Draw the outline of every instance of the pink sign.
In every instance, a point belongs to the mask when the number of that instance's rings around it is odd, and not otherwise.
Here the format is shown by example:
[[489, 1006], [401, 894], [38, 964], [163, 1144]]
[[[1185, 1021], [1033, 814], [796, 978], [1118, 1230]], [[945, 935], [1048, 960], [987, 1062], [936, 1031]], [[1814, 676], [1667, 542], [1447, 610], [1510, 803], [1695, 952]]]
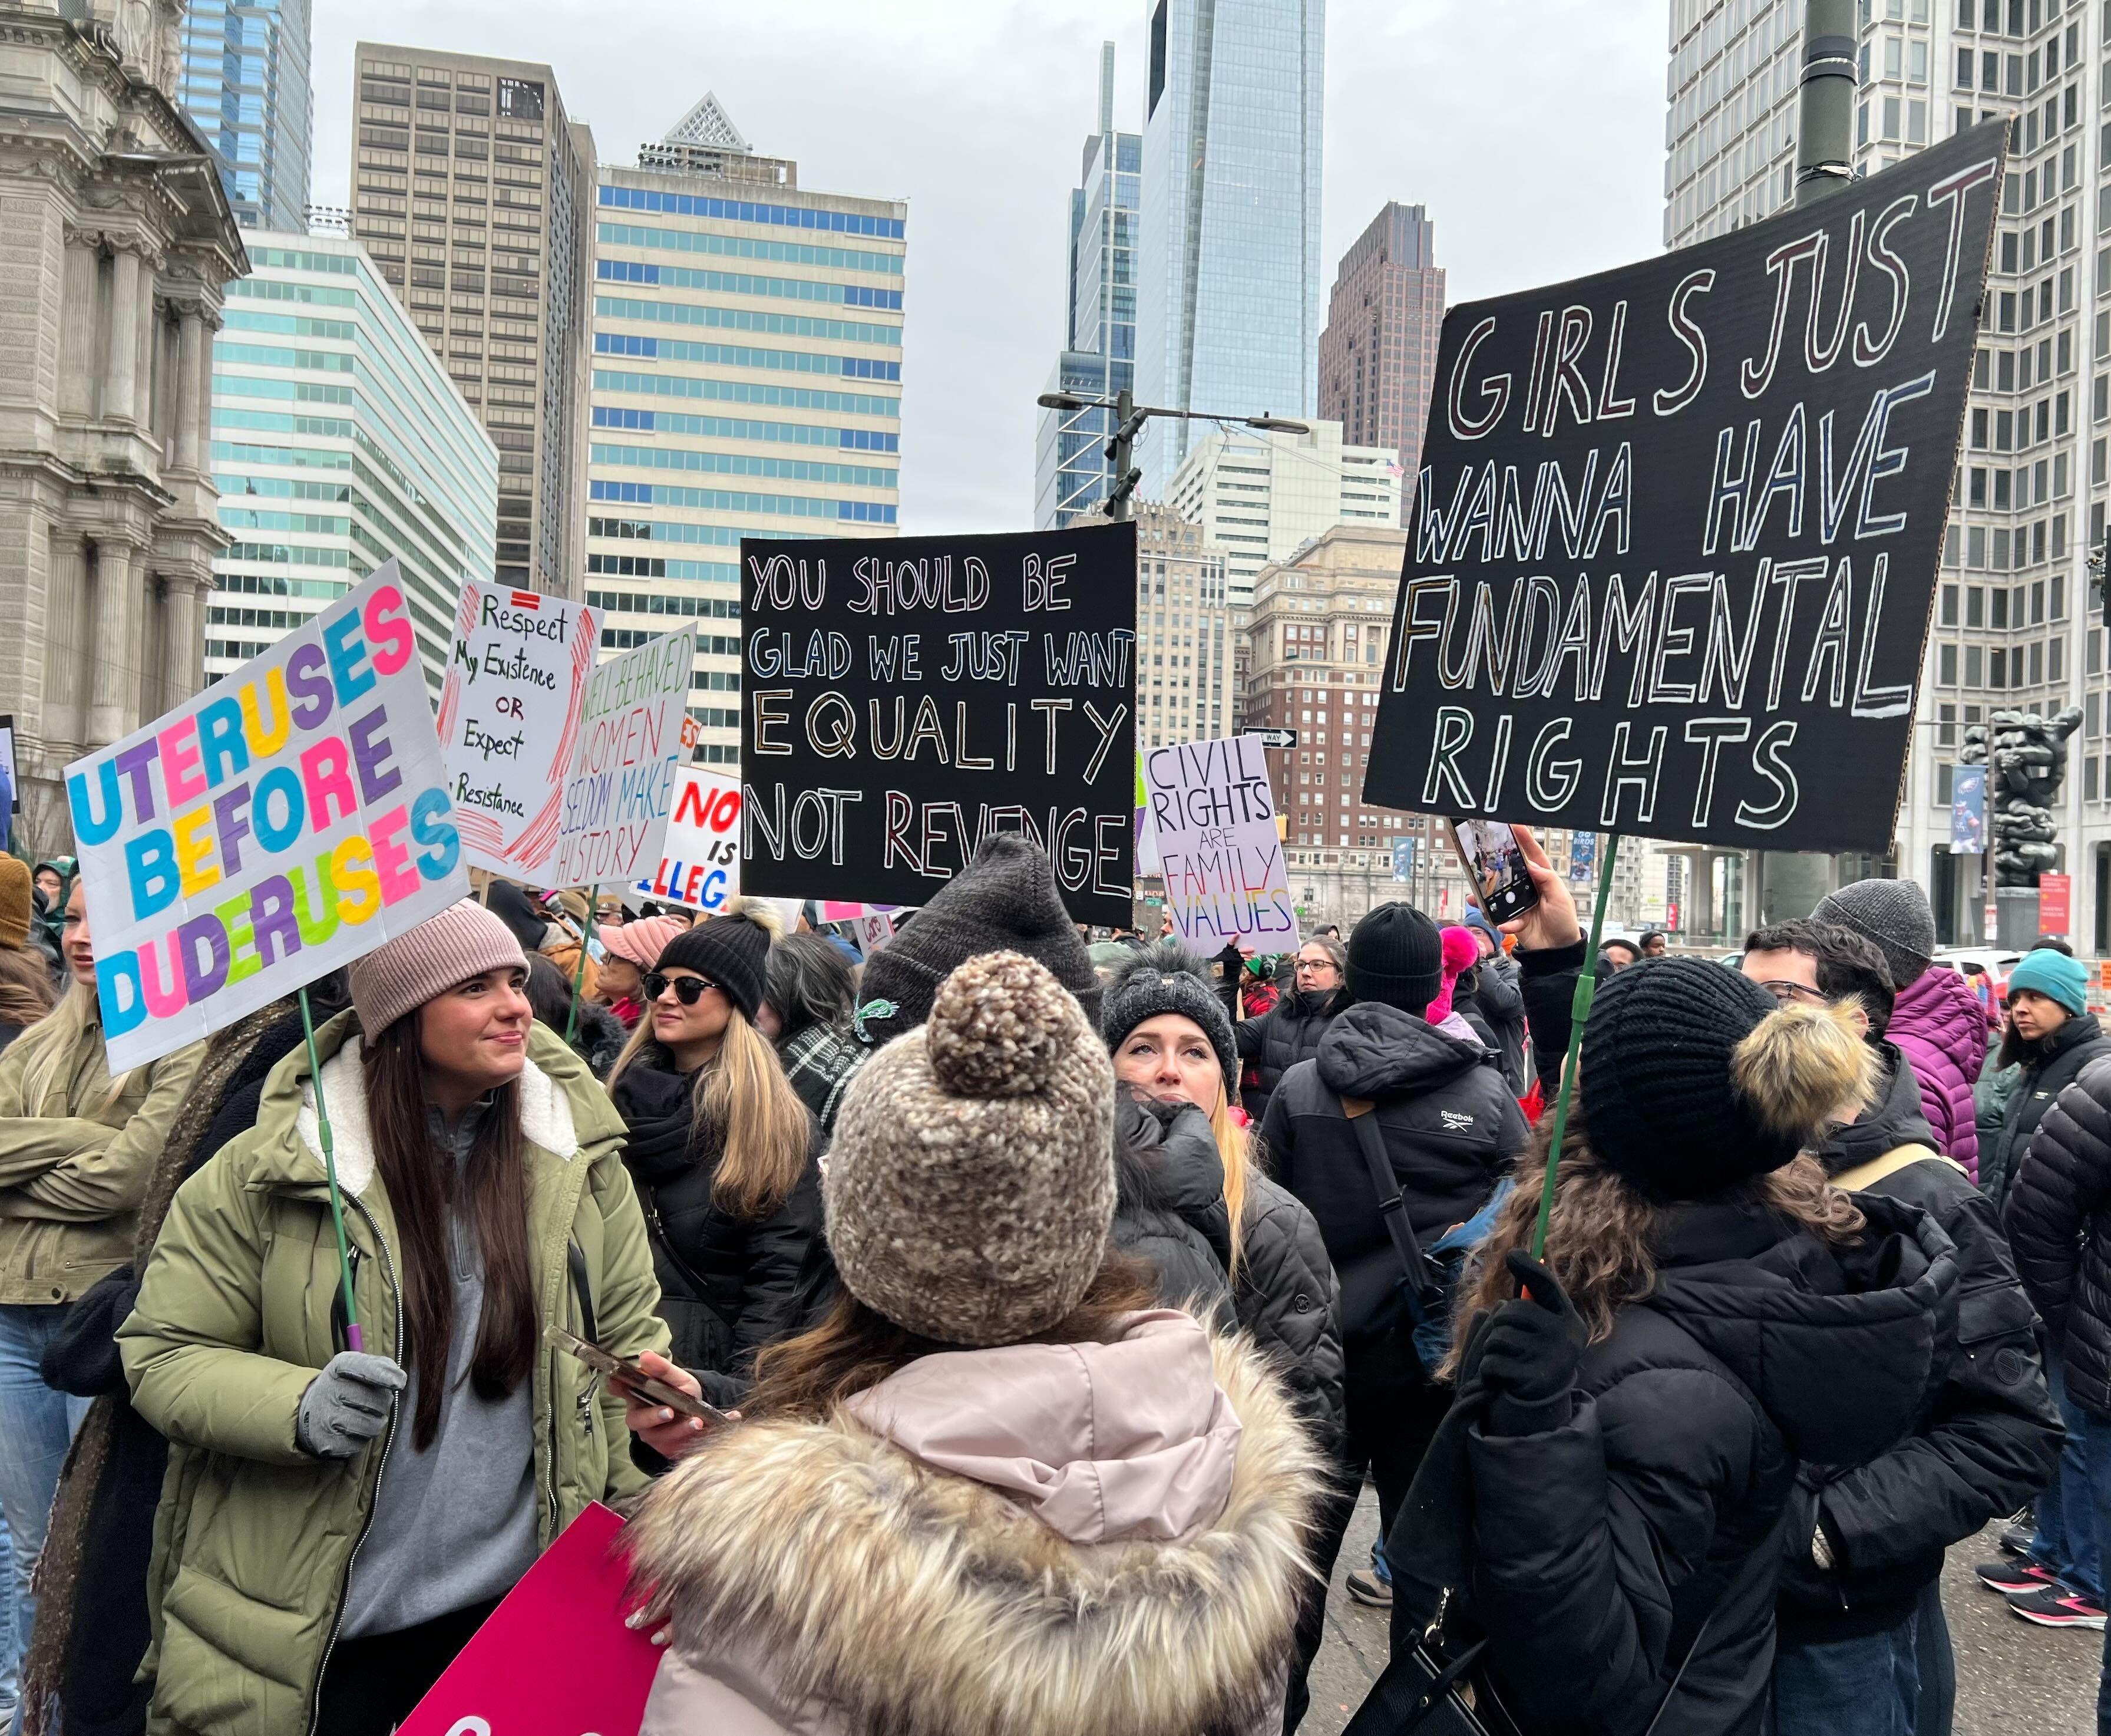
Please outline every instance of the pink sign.
[[397, 1736], [576, 1736], [638, 1729], [662, 1652], [624, 1624], [624, 1567], [611, 1548], [623, 1523], [611, 1509], [597, 1502], [572, 1524], [515, 1587], [400, 1727]]
[[2071, 920], [2071, 876], [2063, 873], [2041, 873], [2039, 878], [2040, 906], [2038, 931], [2043, 934], [2063, 938], [2068, 936]]

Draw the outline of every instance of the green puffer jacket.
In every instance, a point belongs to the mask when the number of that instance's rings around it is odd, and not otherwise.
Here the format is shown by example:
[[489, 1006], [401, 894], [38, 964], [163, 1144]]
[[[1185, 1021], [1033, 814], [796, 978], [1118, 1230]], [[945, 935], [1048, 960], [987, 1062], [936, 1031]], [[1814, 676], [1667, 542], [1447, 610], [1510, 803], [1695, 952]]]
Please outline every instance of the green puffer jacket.
[[[342, 1343], [339, 1270], [303, 1048], [287, 1057], [268, 1077], [256, 1127], [222, 1149], [179, 1190], [145, 1272], [137, 1307], [117, 1334], [135, 1408], [171, 1441], [148, 1584], [154, 1640], [140, 1677], [154, 1679], [151, 1736], [298, 1736], [313, 1725], [316, 1688], [334, 1636], [352, 1556], [365, 1530], [394, 1430], [348, 1461], [318, 1461], [295, 1444], [296, 1416], [302, 1392]], [[642, 1216], [620, 1156], [625, 1128], [584, 1064], [539, 1023], [533, 1028], [520, 1091], [540, 1323], [587, 1333], [567, 1257], [570, 1243], [582, 1252], [598, 1341], [620, 1357], [668, 1347]], [[592, 1502], [642, 1492], [648, 1479], [633, 1463], [621, 1407], [582, 1363], [546, 1343], [532, 1370], [540, 1542], [544, 1547]], [[343, 1014], [317, 1034], [365, 1348], [403, 1358], [393, 1217], [375, 1170], [354, 1013]]]

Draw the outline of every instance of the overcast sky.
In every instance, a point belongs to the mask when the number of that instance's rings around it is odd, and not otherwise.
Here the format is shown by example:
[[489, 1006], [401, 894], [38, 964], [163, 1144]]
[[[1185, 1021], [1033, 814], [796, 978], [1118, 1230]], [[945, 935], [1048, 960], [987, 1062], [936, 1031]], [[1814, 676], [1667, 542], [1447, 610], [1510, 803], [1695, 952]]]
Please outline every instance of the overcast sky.
[[[628, 164], [710, 89], [758, 152], [796, 159], [803, 188], [909, 200], [901, 528], [905, 534], [1030, 528], [1036, 408], [1062, 337], [1067, 191], [1077, 181], [1083, 138], [1096, 125], [1099, 43], [1118, 43], [1117, 125], [1142, 130], [1146, 0], [325, 0], [315, 8], [315, 201], [347, 203], [353, 44], [359, 38], [548, 61], [573, 116], [592, 125], [602, 160]], [[1328, 0], [1322, 302], [1339, 256], [1388, 198], [1428, 207], [1452, 303], [1562, 279], [1651, 254], [1660, 248], [1667, 0]]]

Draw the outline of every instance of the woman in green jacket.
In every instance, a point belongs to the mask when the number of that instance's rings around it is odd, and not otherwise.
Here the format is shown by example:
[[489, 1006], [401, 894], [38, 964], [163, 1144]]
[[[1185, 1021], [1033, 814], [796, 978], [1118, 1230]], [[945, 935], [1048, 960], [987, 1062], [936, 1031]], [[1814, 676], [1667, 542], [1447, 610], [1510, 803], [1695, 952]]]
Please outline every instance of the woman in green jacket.
[[521, 948], [497, 916], [465, 900], [352, 966], [352, 1009], [318, 1032], [323, 1100], [333, 1132], [365, 1352], [348, 1349], [308, 1057], [297, 1049], [269, 1077], [256, 1127], [222, 1149], [179, 1192], [119, 1340], [135, 1407], [171, 1441], [151, 1575], [154, 1736], [386, 1736], [539, 1553], [588, 1503], [642, 1491], [620, 1401], [545, 1335], [559, 1325], [626, 1357], [668, 1347], [642, 1216], [619, 1156], [625, 1129], [583, 1063], [531, 1018]]

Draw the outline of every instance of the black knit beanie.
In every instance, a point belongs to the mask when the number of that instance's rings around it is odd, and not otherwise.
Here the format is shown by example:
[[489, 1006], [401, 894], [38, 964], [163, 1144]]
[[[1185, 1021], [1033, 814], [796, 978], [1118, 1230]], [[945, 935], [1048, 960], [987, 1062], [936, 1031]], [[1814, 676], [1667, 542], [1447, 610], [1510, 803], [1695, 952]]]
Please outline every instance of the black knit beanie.
[[1596, 993], [1582, 1037], [1579, 1084], [1590, 1145], [1602, 1161], [1653, 1201], [1708, 1199], [1793, 1161], [1835, 1108], [1868, 1088], [1859, 1029], [1829, 1008], [1781, 1010], [1771, 993], [1737, 971], [1707, 959], [1676, 958], [1641, 961], [1610, 978]]
[[1356, 1000], [1382, 1002], [1423, 1018], [1441, 988], [1441, 943], [1438, 929], [1428, 916], [1405, 902], [1394, 902], [1375, 907], [1355, 926], [1346, 945], [1346, 985]]
[[675, 935], [661, 951], [656, 969], [682, 968], [697, 972], [720, 985], [751, 1022], [756, 1018], [765, 993], [766, 964], [774, 931], [755, 915], [742, 911], [721, 915]]
[[998, 951], [1016, 952], [1045, 966], [1082, 1004], [1087, 1019], [1097, 1024], [1101, 988], [1086, 945], [1061, 902], [1051, 862], [1045, 850], [1016, 833], [985, 837], [965, 868], [943, 887], [866, 963], [860, 981], [857, 1028], [865, 1042], [877, 1045], [926, 1023], [939, 984], [969, 958]]
[[1201, 1029], [1214, 1048], [1224, 1075], [1228, 1102], [1236, 1102], [1241, 1065], [1233, 1026], [1217, 989], [1208, 979], [1205, 962], [1169, 940], [1118, 967], [1105, 990], [1099, 1026], [1110, 1053], [1115, 1053], [1135, 1027], [1160, 1015], [1174, 1014], [1188, 1018]]

